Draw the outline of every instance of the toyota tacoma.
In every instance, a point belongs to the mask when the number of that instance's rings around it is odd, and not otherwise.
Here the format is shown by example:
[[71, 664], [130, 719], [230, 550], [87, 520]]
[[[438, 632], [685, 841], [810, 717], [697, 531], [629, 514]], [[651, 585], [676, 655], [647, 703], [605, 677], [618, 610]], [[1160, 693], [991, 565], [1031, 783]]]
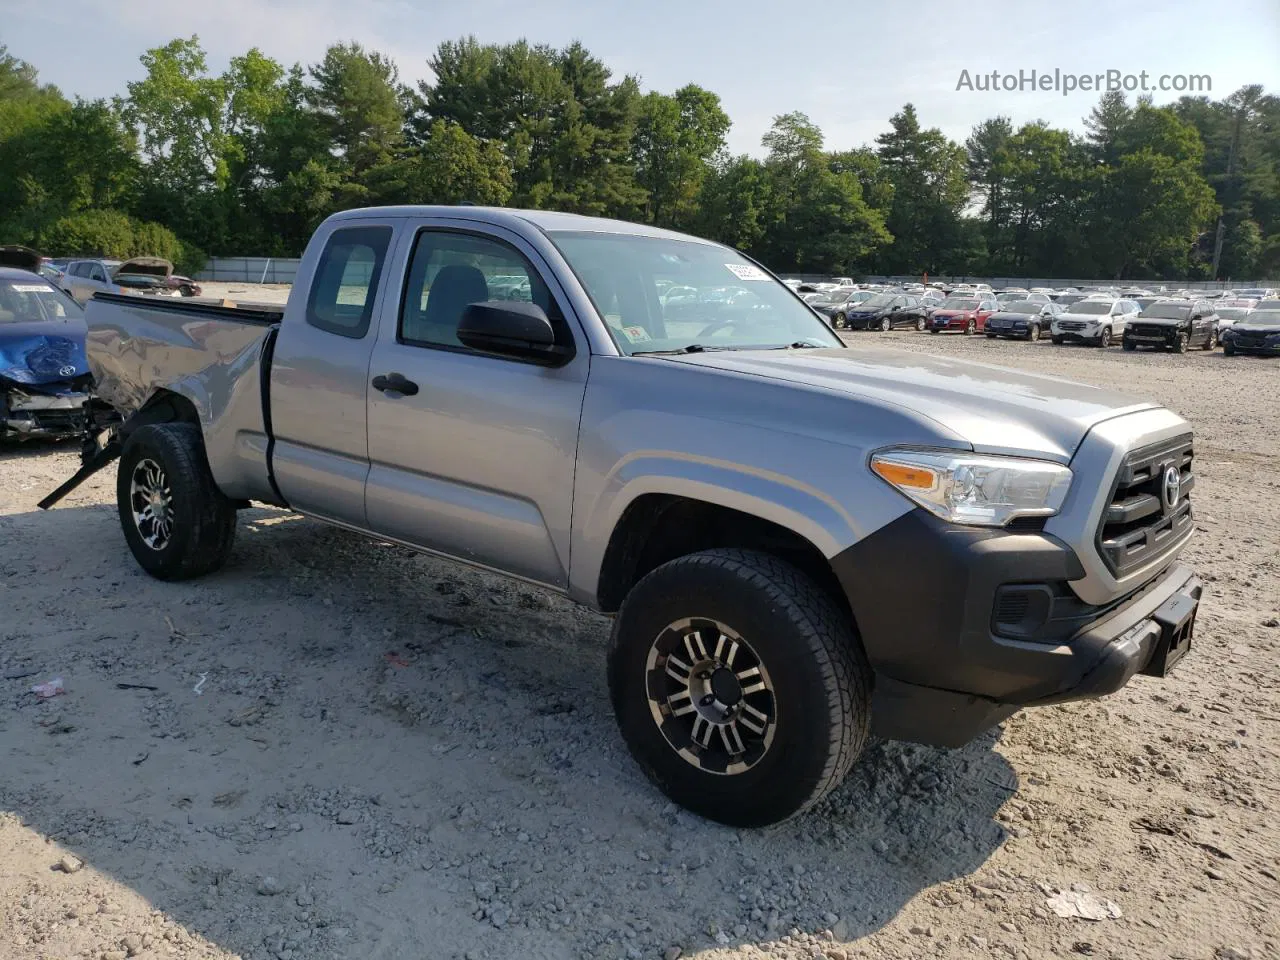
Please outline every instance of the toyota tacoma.
[[[645, 772], [675, 801], [705, 816], [739, 826], [774, 823], [809, 807], [841, 781], [873, 734], [953, 747], [965, 744], [1021, 708], [1113, 694], [1140, 673], [1162, 676], [1189, 650], [1202, 582], [1178, 557], [1192, 534], [1193, 440], [1189, 424], [1166, 408], [1100, 389], [987, 365], [847, 345], [763, 266], [724, 246], [645, 226], [549, 212], [412, 206], [345, 211], [326, 219], [309, 242], [284, 311], [99, 293], [88, 303], [89, 358], [100, 392], [125, 419], [87, 448], [83, 469], [41, 503], [47, 508], [88, 474], [118, 458], [117, 501], [122, 532], [136, 561], [152, 576], [175, 581], [216, 571], [231, 554], [238, 510], [256, 501], [543, 586], [613, 617], [606, 678], [622, 737]], [[730, 285], [750, 293], [667, 314], [659, 291], [675, 284], [706, 292]], [[514, 277], [529, 281], [523, 300], [494, 295]]]

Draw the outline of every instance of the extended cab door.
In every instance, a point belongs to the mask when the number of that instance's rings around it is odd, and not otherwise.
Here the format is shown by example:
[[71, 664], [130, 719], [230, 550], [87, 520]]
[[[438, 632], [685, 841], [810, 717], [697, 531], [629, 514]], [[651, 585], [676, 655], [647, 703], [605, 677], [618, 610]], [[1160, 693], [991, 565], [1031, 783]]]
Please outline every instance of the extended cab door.
[[325, 224], [308, 245], [273, 351], [267, 404], [269, 433], [274, 437], [271, 458], [275, 481], [285, 500], [298, 510], [362, 528], [366, 527], [363, 487], [369, 470], [366, 413], [366, 395], [370, 357], [377, 334], [376, 312], [388, 297], [394, 302], [396, 290], [387, 291], [386, 269], [399, 219], [351, 219]]
[[[510, 230], [471, 221], [436, 219], [418, 221], [413, 235], [406, 233], [396, 273], [405, 279], [399, 310], [385, 311], [369, 374], [384, 388], [368, 391], [370, 474], [365, 488], [369, 528], [388, 537], [558, 588], [567, 587], [572, 497], [578, 430], [590, 359], [587, 343], [551, 270], [535, 249]], [[569, 363], [555, 368], [480, 353], [463, 346], [455, 334], [464, 310], [470, 303], [503, 299], [532, 301], [545, 309], [562, 344], [575, 350]]]

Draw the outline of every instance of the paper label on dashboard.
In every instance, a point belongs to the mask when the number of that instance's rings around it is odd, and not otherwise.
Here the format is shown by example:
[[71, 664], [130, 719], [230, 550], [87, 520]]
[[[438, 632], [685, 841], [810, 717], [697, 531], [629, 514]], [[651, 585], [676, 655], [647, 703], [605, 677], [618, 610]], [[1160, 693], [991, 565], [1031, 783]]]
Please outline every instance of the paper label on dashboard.
[[740, 280], [745, 281], [766, 281], [770, 279], [768, 274], [756, 266], [748, 264], [725, 264], [726, 268]]

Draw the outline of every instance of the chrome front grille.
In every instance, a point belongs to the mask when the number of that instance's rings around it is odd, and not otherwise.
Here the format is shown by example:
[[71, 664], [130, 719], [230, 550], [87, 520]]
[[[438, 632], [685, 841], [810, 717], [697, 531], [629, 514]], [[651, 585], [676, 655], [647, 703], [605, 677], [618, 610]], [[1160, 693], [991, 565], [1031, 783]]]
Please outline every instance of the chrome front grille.
[[1097, 535], [1097, 546], [1103, 561], [1117, 578], [1175, 551], [1191, 533], [1193, 524], [1190, 494], [1196, 480], [1192, 472], [1193, 442], [1190, 434], [1132, 451], [1121, 462], [1109, 501], [1103, 512]]

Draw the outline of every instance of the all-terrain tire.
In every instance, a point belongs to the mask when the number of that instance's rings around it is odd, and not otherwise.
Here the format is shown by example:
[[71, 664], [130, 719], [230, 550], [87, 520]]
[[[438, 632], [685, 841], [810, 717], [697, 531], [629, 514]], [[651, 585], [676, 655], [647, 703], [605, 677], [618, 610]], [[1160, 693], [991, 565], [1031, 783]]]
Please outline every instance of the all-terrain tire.
[[[117, 479], [117, 503], [120, 522], [128, 545], [141, 568], [160, 580], [182, 580], [201, 576], [222, 567], [230, 552], [236, 527], [236, 507], [218, 488], [210, 471], [199, 426], [186, 423], [167, 423], [140, 427], [128, 437], [121, 455]], [[169, 534], [161, 543], [153, 527], [135, 520], [134, 474], [148, 462], [159, 467], [168, 498]], [[147, 536], [152, 536], [156, 546], [147, 544]]]
[[[870, 727], [872, 672], [851, 621], [811, 579], [791, 565], [768, 554], [745, 550], [717, 549], [688, 555], [664, 564], [645, 576], [629, 593], [615, 621], [608, 658], [608, 683], [622, 737], [640, 766], [669, 798], [699, 815], [734, 826], [751, 827], [776, 823], [804, 811], [840, 783], [866, 744]], [[696, 736], [696, 715], [678, 717], [654, 691], [672, 662], [653, 655], [663, 638], [695, 627], [682, 624], [685, 619], [700, 625], [709, 621], [735, 630], [770, 677], [773, 737], [755, 761], [739, 771], [726, 767], [713, 772], [713, 751], [702, 751], [687, 735], [681, 753], [668, 737], [681, 735], [686, 721]]]

